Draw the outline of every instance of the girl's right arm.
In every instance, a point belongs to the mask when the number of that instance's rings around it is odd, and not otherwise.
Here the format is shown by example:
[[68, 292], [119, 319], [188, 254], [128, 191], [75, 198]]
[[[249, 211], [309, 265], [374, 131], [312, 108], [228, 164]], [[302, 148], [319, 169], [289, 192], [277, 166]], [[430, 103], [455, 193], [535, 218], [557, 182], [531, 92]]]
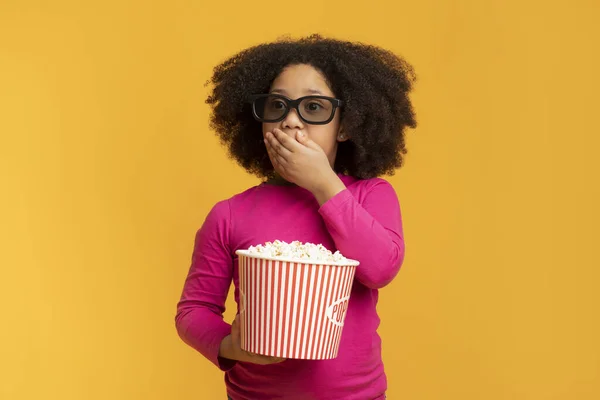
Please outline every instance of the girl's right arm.
[[201, 229], [197, 231], [190, 270], [185, 282], [182, 295], [177, 307], [176, 326], [179, 335], [183, 341], [198, 351], [217, 366], [224, 371], [233, 368], [236, 360], [262, 364], [270, 364], [282, 360], [248, 354], [240, 349], [238, 321], [234, 322], [234, 328], [223, 320], [226, 299], [233, 276], [233, 252], [230, 246], [230, 206], [228, 200], [216, 204], [209, 213]]
[[220, 345], [224, 338], [231, 334], [231, 326], [223, 320], [226, 299], [233, 276], [233, 264], [232, 253], [229, 247], [230, 215], [229, 201], [223, 201], [216, 204], [209, 213], [201, 228], [196, 235], [191, 264], [184, 286], [181, 298], [177, 306], [176, 327], [179, 335], [183, 341], [198, 351], [222, 370], [227, 370], [233, 367], [234, 362], [219, 357]]

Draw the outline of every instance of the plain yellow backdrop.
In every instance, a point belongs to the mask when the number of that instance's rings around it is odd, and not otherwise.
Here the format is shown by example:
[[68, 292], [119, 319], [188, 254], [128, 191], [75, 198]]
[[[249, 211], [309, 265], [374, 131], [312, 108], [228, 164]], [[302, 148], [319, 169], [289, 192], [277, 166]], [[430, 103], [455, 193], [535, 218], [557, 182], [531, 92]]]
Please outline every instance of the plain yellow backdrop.
[[[175, 308], [189, 265], [194, 235], [212, 205], [258, 182], [231, 162], [208, 127], [205, 84], [214, 65], [241, 49], [288, 33], [297, 36], [314, 32], [381, 45], [399, 53], [415, 66], [419, 79], [413, 96], [420, 126], [408, 135], [407, 166], [389, 179], [397, 190], [403, 211], [408, 256], [398, 278], [381, 292], [380, 315], [390, 399], [429, 400], [531, 399], [592, 400], [600, 398], [600, 258], [594, 247], [599, 238], [600, 166], [596, 158], [600, 145], [598, 56], [600, 5], [597, 0], [550, 1], [534, 0], [284, 2], [124, 1], [4, 1], [0, 1], [0, 399], [121, 400], [224, 399], [223, 375], [178, 338], [174, 327]], [[226, 318], [234, 313], [231, 301]]]

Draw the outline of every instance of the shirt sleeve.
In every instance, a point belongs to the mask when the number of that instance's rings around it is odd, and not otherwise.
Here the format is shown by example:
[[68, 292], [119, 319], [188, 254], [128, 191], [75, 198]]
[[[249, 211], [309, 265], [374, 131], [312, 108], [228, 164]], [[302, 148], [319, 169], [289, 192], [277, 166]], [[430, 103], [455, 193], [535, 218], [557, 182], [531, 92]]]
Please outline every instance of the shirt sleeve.
[[229, 245], [230, 207], [228, 201], [223, 201], [214, 206], [196, 235], [191, 265], [184, 286], [182, 295], [177, 307], [177, 312], [175, 320], [178, 333], [182, 340], [199, 352], [223, 371], [233, 368], [236, 362], [218, 357], [221, 340], [231, 333], [231, 325], [222, 320], [226, 300], [233, 276], [233, 259]]
[[386, 181], [382, 179], [376, 179], [374, 184], [366, 195], [361, 205], [348, 189], [343, 190], [323, 204], [319, 210], [328, 230], [334, 241], [337, 248], [345, 257], [358, 260], [361, 264], [357, 267], [355, 278], [364, 285], [373, 289], [379, 289], [390, 283], [397, 274], [403, 262], [405, 253], [401, 214], [398, 198], [392, 186]]

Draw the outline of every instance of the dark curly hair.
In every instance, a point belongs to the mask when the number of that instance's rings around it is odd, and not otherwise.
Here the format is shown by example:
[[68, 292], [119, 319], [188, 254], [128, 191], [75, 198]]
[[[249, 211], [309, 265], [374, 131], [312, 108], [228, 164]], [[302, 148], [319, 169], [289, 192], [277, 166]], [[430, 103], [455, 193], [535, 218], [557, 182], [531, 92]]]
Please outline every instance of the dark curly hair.
[[205, 102], [212, 107], [211, 126], [217, 133], [222, 143], [228, 147], [230, 155], [249, 172], [264, 178], [272, 176], [274, 171], [267, 153], [263, 140], [261, 123], [252, 118], [251, 105], [247, 102], [249, 95], [268, 92], [273, 81], [287, 65], [308, 64], [320, 71], [324, 76], [335, 96], [344, 102], [341, 118], [346, 133], [351, 139], [339, 144], [334, 169], [361, 179], [370, 178], [386, 174], [393, 175], [396, 169], [403, 165], [404, 156], [407, 152], [405, 144], [405, 127], [416, 127], [415, 116], [408, 95], [415, 80], [414, 70], [405, 60], [389, 51], [372, 45], [324, 38], [318, 34], [296, 40], [285, 38], [272, 43], [262, 44], [244, 50], [215, 67], [212, 79], [206, 83], [212, 86], [212, 92]]

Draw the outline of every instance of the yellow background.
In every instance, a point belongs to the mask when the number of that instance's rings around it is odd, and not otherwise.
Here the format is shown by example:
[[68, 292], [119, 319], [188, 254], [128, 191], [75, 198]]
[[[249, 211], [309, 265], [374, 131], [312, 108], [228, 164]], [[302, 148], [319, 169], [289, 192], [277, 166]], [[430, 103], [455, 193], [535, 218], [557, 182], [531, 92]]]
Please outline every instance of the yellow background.
[[208, 127], [205, 83], [213, 66], [242, 48], [289, 33], [295, 36], [316, 32], [378, 44], [402, 54], [414, 65], [420, 78], [413, 96], [420, 126], [407, 137], [410, 151], [405, 168], [390, 179], [399, 194], [405, 220], [407, 259], [396, 281], [381, 292], [380, 310], [390, 399], [430, 400], [529, 399], [591, 400], [600, 398], [600, 258], [594, 248], [599, 237], [599, 82], [600, 3], [596, 0], [552, 1], [495, 0], [354, 2], [304, 2], [104, 1], [0, 1], [0, 268], [0, 400], [42, 399], [83, 400], [224, 399], [222, 374], [178, 338], [173, 323], [175, 308], [189, 264], [194, 235], [212, 204], [258, 182], [229, 161]]

